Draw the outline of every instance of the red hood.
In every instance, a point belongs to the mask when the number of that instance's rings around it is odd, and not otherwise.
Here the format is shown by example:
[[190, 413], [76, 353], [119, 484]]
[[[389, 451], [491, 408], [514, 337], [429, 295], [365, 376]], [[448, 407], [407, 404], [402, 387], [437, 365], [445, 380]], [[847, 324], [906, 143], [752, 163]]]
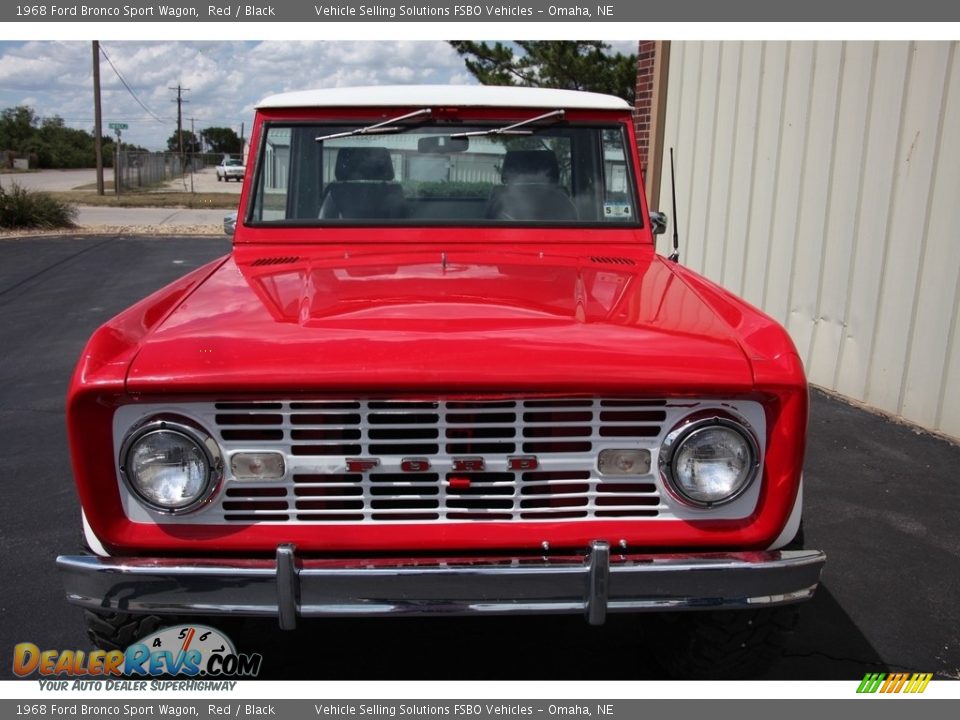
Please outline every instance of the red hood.
[[369, 247], [349, 254], [341, 248], [295, 246], [284, 249], [240, 248], [144, 339], [127, 375], [129, 392], [391, 392], [657, 392], [744, 392], [753, 388], [752, 369], [727, 319], [718, 316], [668, 263], [645, 247], [591, 257], [596, 248], [566, 247], [553, 252], [418, 248], [414, 250]]

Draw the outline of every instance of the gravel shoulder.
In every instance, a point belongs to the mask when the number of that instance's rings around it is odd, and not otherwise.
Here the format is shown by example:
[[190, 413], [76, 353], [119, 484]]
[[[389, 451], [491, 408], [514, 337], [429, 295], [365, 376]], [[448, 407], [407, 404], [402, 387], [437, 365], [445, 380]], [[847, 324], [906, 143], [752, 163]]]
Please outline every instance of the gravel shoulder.
[[80, 226], [73, 228], [53, 230], [33, 229], [10, 231], [0, 231], [0, 240], [31, 237], [43, 238], [56, 237], [66, 237], [98, 235], [107, 236], [115, 235], [122, 236], [223, 236], [223, 231], [220, 225], [193, 225], [164, 226], [150, 225], [110, 225]]
[[47, 229], [41, 228], [0, 231], [0, 238], [45, 237], [87, 235], [151, 236], [156, 235], [192, 235], [223, 236], [223, 218], [230, 211], [221, 209], [198, 209], [157, 207], [121, 208], [78, 206], [77, 226], [73, 228], [57, 229]]

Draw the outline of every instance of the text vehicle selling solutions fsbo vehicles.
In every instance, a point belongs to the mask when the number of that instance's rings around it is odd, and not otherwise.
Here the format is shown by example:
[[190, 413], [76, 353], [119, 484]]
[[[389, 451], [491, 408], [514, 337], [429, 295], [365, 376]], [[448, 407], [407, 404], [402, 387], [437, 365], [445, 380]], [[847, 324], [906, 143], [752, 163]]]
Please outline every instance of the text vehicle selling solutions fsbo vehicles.
[[655, 655], [678, 675], [718, 675], [755, 671], [793, 618], [793, 604], [813, 595], [825, 556], [801, 547], [802, 465], [808, 401], [802, 364], [785, 330], [754, 308], [654, 249], [666, 218], [645, 205], [630, 106], [609, 95], [527, 88], [406, 86], [305, 91], [268, 97], [258, 105], [231, 252], [132, 306], [96, 331], [83, 352], [68, 395], [69, 435], [89, 552], [58, 558], [69, 601], [86, 608], [94, 641], [105, 647], [144, 618], [217, 614], [271, 616], [289, 630], [302, 618], [351, 615], [577, 613], [599, 625], [609, 612], [657, 611]]

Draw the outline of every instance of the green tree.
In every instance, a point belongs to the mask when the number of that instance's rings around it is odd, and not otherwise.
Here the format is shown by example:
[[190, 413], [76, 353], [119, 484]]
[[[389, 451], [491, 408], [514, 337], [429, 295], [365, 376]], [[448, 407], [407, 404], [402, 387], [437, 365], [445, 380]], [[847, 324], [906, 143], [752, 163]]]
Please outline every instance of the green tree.
[[202, 130], [200, 134], [202, 139], [206, 142], [211, 152], [222, 154], [237, 154], [242, 152], [242, 142], [240, 138], [232, 128], [226, 127], [209, 127]]
[[37, 117], [33, 109], [26, 106], [17, 106], [12, 108], [7, 108], [0, 112], [0, 149], [22, 152], [24, 144], [31, 138], [36, 129]]
[[612, 53], [609, 45], [600, 41], [517, 41], [507, 44], [499, 42], [490, 45], [485, 42], [465, 41], [451, 41], [451, 45], [465, 60], [466, 68], [484, 85], [514, 85], [590, 91], [617, 95], [633, 105], [635, 93], [637, 66], [636, 56], [632, 54]]
[[83, 130], [67, 127], [60, 116], [53, 116], [43, 120], [24, 148], [29, 152], [38, 156], [39, 166], [53, 168], [72, 168], [89, 167], [95, 164], [93, 135]]
[[[182, 137], [182, 148], [184, 153], [198, 153], [202, 150], [199, 138], [195, 134], [188, 130], [181, 130], [180, 133]], [[176, 131], [167, 139], [167, 150], [173, 152], [180, 152], [180, 141], [178, 137], [178, 133]]]
[[[0, 111], [0, 152], [10, 151], [15, 155], [29, 156], [35, 165], [42, 168], [87, 168], [96, 166], [94, 135], [86, 130], [68, 127], [63, 119], [56, 115], [40, 119], [31, 107], [18, 106]], [[108, 135], [102, 135], [104, 163], [111, 167], [114, 138]], [[146, 151], [141, 147], [123, 143], [124, 149]]]

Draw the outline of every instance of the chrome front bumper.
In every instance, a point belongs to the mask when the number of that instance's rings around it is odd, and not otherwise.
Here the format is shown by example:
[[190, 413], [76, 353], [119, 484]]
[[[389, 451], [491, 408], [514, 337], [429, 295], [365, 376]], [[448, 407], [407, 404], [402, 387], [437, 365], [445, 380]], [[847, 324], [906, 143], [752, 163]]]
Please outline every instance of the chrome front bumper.
[[590, 624], [603, 624], [607, 612], [652, 611], [760, 607], [797, 602], [813, 596], [826, 555], [814, 550], [723, 553], [645, 555], [612, 553], [608, 544], [597, 541], [583, 554], [558, 557], [510, 557], [354, 560], [298, 559], [292, 546], [278, 547], [275, 560], [128, 558], [61, 556], [56, 560], [64, 581], [68, 601], [86, 608], [142, 614], [222, 614], [277, 617], [282, 628], [294, 629], [298, 617], [438, 614], [442, 615], [584, 613]]

